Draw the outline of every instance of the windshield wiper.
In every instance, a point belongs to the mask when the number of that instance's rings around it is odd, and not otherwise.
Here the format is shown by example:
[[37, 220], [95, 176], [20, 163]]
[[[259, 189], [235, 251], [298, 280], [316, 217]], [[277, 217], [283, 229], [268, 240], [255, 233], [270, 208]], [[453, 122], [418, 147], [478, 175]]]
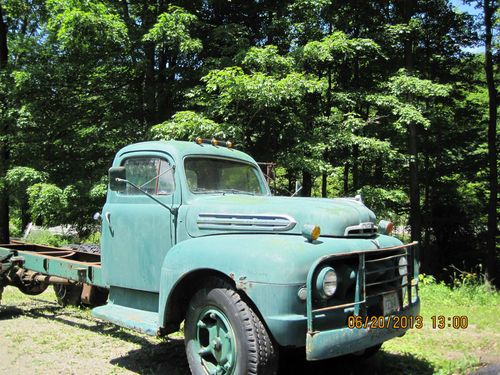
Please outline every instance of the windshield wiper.
[[192, 191], [196, 193], [219, 193], [223, 194], [226, 192], [223, 190], [210, 189], [202, 188], [196, 188], [192, 190]]
[[191, 190], [196, 193], [218, 193], [225, 194], [229, 193], [234, 194], [238, 194], [255, 195], [255, 193], [247, 191], [235, 189], [214, 189], [198, 188]]
[[255, 195], [255, 193], [253, 192], [241, 190], [235, 189], [223, 189], [224, 192], [227, 192], [235, 194], [242, 194], [251, 195]]

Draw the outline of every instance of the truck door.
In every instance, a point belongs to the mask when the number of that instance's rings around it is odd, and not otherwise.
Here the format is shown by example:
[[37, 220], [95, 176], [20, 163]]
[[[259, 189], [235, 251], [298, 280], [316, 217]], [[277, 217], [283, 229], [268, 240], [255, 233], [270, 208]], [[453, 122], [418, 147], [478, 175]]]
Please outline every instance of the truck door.
[[[104, 278], [109, 286], [113, 286], [153, 292], [159, 292], [161, 266], [166, 253], [175, 242], [175, 218], [170, 211], [139, 191], [131, 185], [127, 185], [125, 192], [108, 191], [108, 197], [102, 213], [103, 220], [101, 245], [102, 249], [102, 262]], [[176, 190], [175, 175], [172, 167], [174, 162], [168, 155], [160, 153], [136, 153], [131, 153], [119, 160], [115, 161], [115, 166], [122, 165], [126, 170], [127, 180], [140, 187], [166, 205], [173, 208], [179, 206], [180, 200], [180, 189]]]

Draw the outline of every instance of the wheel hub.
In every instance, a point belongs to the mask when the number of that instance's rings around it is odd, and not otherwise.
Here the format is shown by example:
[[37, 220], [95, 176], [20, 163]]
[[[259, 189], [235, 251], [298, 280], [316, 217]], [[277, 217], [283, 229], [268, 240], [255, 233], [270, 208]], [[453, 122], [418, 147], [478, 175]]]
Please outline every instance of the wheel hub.
[[213, 307], [203, 309], [199, 316], [197, 324], [197, 337], [198, 353], [202, 365], [209, 375], [228, 375], [234, 373], [235, 365], [235, 337], [231, 326], [227, 318], [224, 313]]

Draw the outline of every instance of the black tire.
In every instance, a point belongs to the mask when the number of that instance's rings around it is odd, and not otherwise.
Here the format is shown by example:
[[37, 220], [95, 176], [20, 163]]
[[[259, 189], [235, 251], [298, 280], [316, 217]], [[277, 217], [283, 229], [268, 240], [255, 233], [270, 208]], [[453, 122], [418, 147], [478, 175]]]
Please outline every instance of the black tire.
[[91, 297], [90, 303], [85, 303], [84, 305], [91, 308], [101, 306], [106, 304], [108, 298], [109, 292], [107, 289], [99, 287], [93, 286], [93, 291]]
[[81, 299], [81, 295], [83, 287], [79, 284], [69, 285], [57, 284], [53, 286], [53, 288], [56, 295], [58, 304], [63, 307], [68, 306], [75, 306], [79, 307], [82, 303]]
[[[262, 322], [252, 309], [246, 304], [230, 284], [220, 279], [213, 278], [208, 280], [206, 286], [195, 293], [190, 302], [186, 316], [185, 325], [185, 343], [188, 362], [193, 375], [207, 375], [209, 367], [219, 365], [223, 363], [217, 359], [215, 354], [208, 354], [209, 360], [199, 353], [202, 339], [197, 339], [201, 329], [199, 325], [206, 313], [214, 311], [218, 314], [214, 319], [214, 324], [217, 324], [216, 320], [224, 320], [230, 327], [234, 345], [226, 344], [232, 340], [227, 339], [228, 335], [225, 335], [227, 341], [224, 345], [234, 348], [234, 363], [231, 359], [224, 363], [230, 368], [221, 367], [221, 374], [244, 375], [271, 375], [276, 374], [278, 366], [278, 353], [277, 348]], [[210, 324], [213, 313], [208, 318], [207, 324]], [[218, 349], [211, 349], [213, 353]], [[220, 328], [216, 331], [220, 334]]]

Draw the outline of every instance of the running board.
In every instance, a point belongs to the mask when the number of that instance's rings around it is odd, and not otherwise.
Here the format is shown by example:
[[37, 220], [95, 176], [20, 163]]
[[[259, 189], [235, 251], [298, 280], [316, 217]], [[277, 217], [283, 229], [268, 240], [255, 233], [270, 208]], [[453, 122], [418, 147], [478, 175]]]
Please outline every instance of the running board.
[[159, 330], [158, 317], [158, 313], [112, 304], [108, 304], [103, 306], [97, 307], [92, 310], [92, 316], [99, 319], [111, 322], [122, 327], [132, 329], [152, 336], [156, 336]]

